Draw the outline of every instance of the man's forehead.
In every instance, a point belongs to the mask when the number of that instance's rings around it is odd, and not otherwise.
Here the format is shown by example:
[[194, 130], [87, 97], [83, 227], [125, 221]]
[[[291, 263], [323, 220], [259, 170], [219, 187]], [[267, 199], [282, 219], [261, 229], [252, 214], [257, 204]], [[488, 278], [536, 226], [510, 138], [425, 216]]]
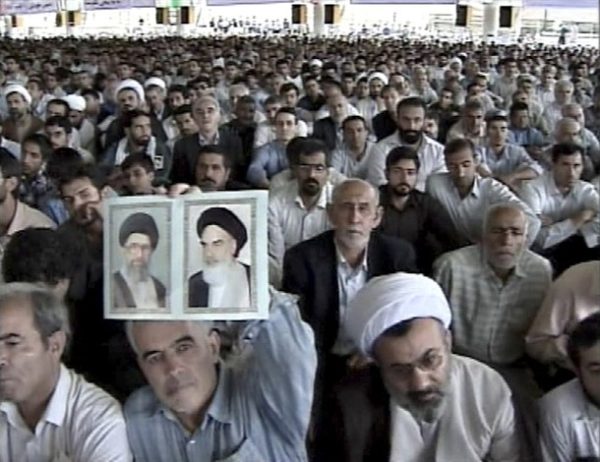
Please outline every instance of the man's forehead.
[[7, 301], [0, 305], [0, 337], [12, 333], [23, 334], [34, 328], [33, 319], [33, 314], [30, 300], [25, 297], [19, 297]]
[[201, 240], [204, 242], [213, 242], [217, 240], [226, 239], [233, 239], [233, 237], [230, 233], [220, 226], [216, 224], [212, 224], [206, 226], [202, 232]]
[[143, 351], [159, 349], [165, 349], [181, 338], [187, 336], [195, 336], [197, 333], [192, 323], [185, 321], [139, 321], [133, 323], [132, 332], [136, 346]]
[[149, 236], [147, 234], [141, 233], [131, 233], [127, 238], [125, 242], [125, 246], [132, 244], [150, 244], [151, 241]]

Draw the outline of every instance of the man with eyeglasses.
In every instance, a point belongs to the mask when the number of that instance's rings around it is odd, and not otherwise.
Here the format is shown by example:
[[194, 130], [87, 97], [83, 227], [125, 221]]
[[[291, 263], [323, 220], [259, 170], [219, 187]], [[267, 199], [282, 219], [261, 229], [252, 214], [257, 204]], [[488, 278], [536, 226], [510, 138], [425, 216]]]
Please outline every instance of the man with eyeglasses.
[[484, 362], [501, 373], [511, 388], [519, 409], [530, 419], [523, 422], [531, 453], [535, 454], [536, 439], [534, 419], [534, 400], [540, 397], [541, 392], [532, 380], [525, 353], [525, 335], [532, 323], [550, 285], [552, 276], [552, 268], [549, 261], [526, 248], [526, 241], [528, 222], [522, 207], [517, 204], [508, 202], [493, 205], [488, 209], [484, 221], [481, 243], [453, 251], [443, 255], [434, 263], [434, 277], [446, 294], [452, 308], [453, 320], [452, 332], [455, 352]]
[[285, 251], [300, 242], [315, 236], [330, 228], [326, 209], [331, 197], [333, 187], [329, 181], [329, 158], [327, 148], [323, 142], [314, 138], [307, 138], [296, 143], [291, 157], [292, 171], [295, 179], [279, 189], [272, 191], [269, 201], [269, 257], [275, 268], [281, 268]]
[[371, 279], [350, 303], [345, 317], [349, 336], [361, 352], [373, 360], [372, 366], [357, 372], [346, 379], [333, 396], [335, 407], [329, 424], [328, 447], [324, 455], [330, 460], [360, 461], [365, 460], [408, 460], [416, 462], [443, 461], [479, 462], [483, 460], [519, 461], [519, 447], [510, 390], [500, 375], [480, 362], [451, 353], [452, 337], [448, 330], [452, 317], [445, 295], [435, 282], [421, 275], [397, 273]]

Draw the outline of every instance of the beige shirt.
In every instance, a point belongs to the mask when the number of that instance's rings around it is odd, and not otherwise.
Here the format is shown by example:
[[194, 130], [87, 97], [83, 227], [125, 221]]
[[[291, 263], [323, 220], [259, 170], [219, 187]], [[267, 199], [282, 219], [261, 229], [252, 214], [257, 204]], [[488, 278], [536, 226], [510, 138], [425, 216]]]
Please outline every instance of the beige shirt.
[[452, 355], [449, 389], [438, 420], [429, 424], [415, 420], [410, 413], [391, 402], [391, 441], [390, 462], [480, 462], [484, 460], [508, 462], [519, 460], [519, 445], [515, 425], [514, 409], [509, 388], [499, 374], [487, 366], [474, 360], [456, 355]]

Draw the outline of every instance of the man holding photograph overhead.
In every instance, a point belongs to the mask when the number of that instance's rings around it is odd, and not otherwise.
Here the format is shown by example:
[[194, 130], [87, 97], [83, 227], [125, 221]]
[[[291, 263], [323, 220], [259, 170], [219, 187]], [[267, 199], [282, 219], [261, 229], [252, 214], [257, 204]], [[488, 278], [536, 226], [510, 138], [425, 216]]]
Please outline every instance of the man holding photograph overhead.
[[189, 277], [189, 307], [236, 308], [250, 307], [250, 267], [236, 260], [248, 239], [246, 227], [236, 214], [224, 207], [213, 207], [202, 212], [197, 222], [197, 232], [202, 252], [203, 269]]
[[159, 238], [158, 228], [152, 216], [146, 213], [139, 212], [129, 215], [121, 224], [119, 232], [119, 243], [122, 249], [124, 265], [121, 269], [113, 274], [113, 307], [118, 308], [126, 307], [147, 308], [165, 308], [166, 288], [158, 279], [150, 274], [150, 264], [152, 255], [156, 249]]

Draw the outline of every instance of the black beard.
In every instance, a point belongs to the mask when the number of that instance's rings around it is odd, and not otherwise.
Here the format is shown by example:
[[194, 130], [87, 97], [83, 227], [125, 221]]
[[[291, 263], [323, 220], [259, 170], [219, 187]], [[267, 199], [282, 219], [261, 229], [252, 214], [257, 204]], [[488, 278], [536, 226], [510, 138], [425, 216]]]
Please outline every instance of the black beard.
[[307, 195], [312, 197], [317, 196], [320, 192], [321, 188], [318, 182], [314, 180], [305, 180], [301, 185], [301, 192]]
[[412, 145], [417, 143], [421, 140], [422, 136], [422, 131], [410, 130], [404, 130], [400, 128], [398, 130], [400, 138], [404, 143]]

